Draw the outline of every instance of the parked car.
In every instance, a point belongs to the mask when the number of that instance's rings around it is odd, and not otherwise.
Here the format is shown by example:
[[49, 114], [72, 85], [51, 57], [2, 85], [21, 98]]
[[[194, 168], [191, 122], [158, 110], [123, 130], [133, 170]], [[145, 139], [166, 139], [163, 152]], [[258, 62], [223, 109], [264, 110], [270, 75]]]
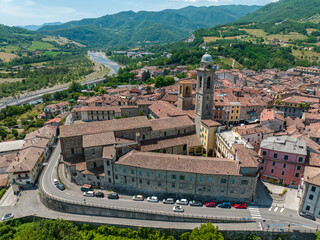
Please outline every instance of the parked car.
[[92, 191], [87, 191], [89, 192], [85, 192], [84, 191], [83, 196], [90, 197], [94, 197], [95, 195], [96, 194]]
[[133, 200], [136, 201], [144, 201], [144, 197], [141, 195], [135, 195], [134, 197], [133, 195]]
[[5, 214], [2, 218], [2, 221], [5, 221], [10, 219], [14, 217], [15, 216], [11, 213], [7, 213], [9, 214]]
[[57, 187], [57, 188], [62, 191], [66, 189], [65, 188], [63, 184], [59, 184], [55, 186]]
[[53, 179], [53, 181], [54, 185], [58, 185], [59, 183], [59, 181], [57, 179]]
[[150, 197], [148, 197], [147, 200], [149, 202], [158, 203], [159, 199], [158, 201], [158, 197], [154, 196]]
[[240, 203], [238, 204], [234, 204], [234, 208], [244, 209], [248, 208], [247, 207], [246, 203]]
[[208, 207], [215, 207], [215, 205], [216, 207], [215, 202], [209, 202], [205, 204], [207, 208]]
[[104, 198], [104, 193], [100, 192], [98, 192], [94, 195], [98, 198]]
[[174, 206], [173, 209], [174, 212], [184, 212], [184, 208], [181, 206]]
[[302, 217], [304, 217], [314, 221], [316, 220], [315, 216], [309, 213], [301, 212], [298, 214]]
[[224, 202], [217, 205], [219, 206], [217, 207], [222, 208], [231, 208], [231, 206], [230, 202]]
[[188, 205], [188, 200], [186, 199], [178, 199], [176, 202], [176, 204], [183, 205]]
[[201, 201], [193, 200], [189, 202], [190, 207], [191, 206], [195, 206], [202, 207], [203, 205]]
[[119, 199], [119, 195], [116, 193], [111, 193], [107, 195], [107, 198], [110, 199]]
[[173, 198], [166, 198], [168, 199], [163, 199], [163, 203], [166, 204], [174, 204], [175, 203]]

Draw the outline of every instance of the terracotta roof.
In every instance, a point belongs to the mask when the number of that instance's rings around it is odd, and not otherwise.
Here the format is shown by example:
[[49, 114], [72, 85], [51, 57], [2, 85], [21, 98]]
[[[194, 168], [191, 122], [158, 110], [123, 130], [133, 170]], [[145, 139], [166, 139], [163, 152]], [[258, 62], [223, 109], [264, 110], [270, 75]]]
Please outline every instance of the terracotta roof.
[[91, 169], [86, 169], [80, 173], [87, 175], [103, 176], [101, 177], [105, 176], [104, 169], [103, 165], [102, 167], [99, 167]]
[[12, 162], [13, 161], [14, 161], [16, 157], [16, 153], [11, 153], [13, 154], [0, 155], [0, 168], [8, 168]]
[[267, 134], [274, 133], [274, 131], [264, 126], [262, 126], [259, 124], [253, 124], [249, 125], [239, 126], [232, 128], [242, 136], [245, 135], [249, 135], [259, 133]]
[[158, 118], [165, 118], [171, 116], [179, 116], [186, 115], [185, 113], [174, 106], [168, 102], [164, 101], [157, 101], [150, 105], [149, 107], [150, 111], [154, 113]]
[[103, 159], [113, 159], [116, 153], [115, 147], [113, 145], [111, 146], [107, 146], [103, 148]]
[[267, 121], [275, 119], [277, 119], [281, 121], [285, 121], [284, 116], [281, 114], [279, 112], [278, 114], [276, 110], [272, 109], [265, 109], [261, 112], [260, 117], [260, 121]]
[[105, 146], [114, 144], [116, 142], [115, 139], [114, 132], [105, 132], [101, 133], [87, 135], [83, 135], [83, 148], [87, 148], [97, 146]]
[[240, 166], [247, 167], [251, 167], [255, 168], [259, 166], [259, 161], [258, 163], [259, 157], [258, 153], [253, 150], [247, 148], [242, 144], [233, 144], [234, 149], [238, 152], [236, 152], [237, 160], [238, 160], [242, 163], [241, 164]]
[[153, 131], [167, 129], [172, 129], [180, 127], [187, 127], [194, 126], [194, 124], [191, 119], [187, 116], [180, 116], [176, 117], [172, 117], [166, 118], [156, 119], [149, 121]]
[[192, 134], [194, 135], [189, 135], [178, 137], [169, 138], [158, 140], [148, 140], [143, 142], [141, 147], [141, 151], [145, 152], [172, 147], [177, 146], [181, 146], [186, 145], [189, 147], [202, 146], [202, 144], [200, 140], [196, 134]]
[[0, 174], [0, 187], [4, 187], [3, 188], [7, 186], [8, 185], [9, 177], [8, 179], [8, 174]]
[[311, 137], [316, 138], [320, 138], [320, 122], [316, 122], [318, 123], [313, 123], [306, 127], [306, 134], [307, 134]]
[[304, 181], [311, 184], [315, 185], [320, 186], [320, 168], [316, 167], [314, 167], [306, 166], [305, 168], [304, 177]]
[[134, 150], [119, 158], [119, 159], [115, 164], [122, 165], [143, 168], [148, 169], [169, 171], [178, 172], [185, 172], [202, 174], [219, 175], [230, 175], [239, 176], [238, 166], [237, 166], [236, 162], [230, 159], [220, 158], [212, 158], [183, 155], [163, 154], [159, 153], [145, 152], [139, 152]]
[[318, 103], [319, 103], [319, 99], [307, 97], [300, 96], [294, 95], [296, 96], [293, 96], [286, 98], [280, 101], [287, 103], [294, 103], [299, 104], [303, 102], [307, 102], [311, 104]]
[[38, 162], [40, 157], [44, 154], [44, 148], [30, 147], [20, 151], [16, 158], [7, 169], [7, 173], [12, 172], [20, 172], [31, 171]]
[[60, 126], [60, 138], [93, 134], [105, 132], [118, 131], [134, 129], [145, 128], [151, 127], [150, 122], [145, 115], [144, 116], [136, 117], [120, 119], [115, 119], [107, 121], [94, 122], [78, 124], [70, 125]]
[[221, 124], [220, 123], [213, 120], [208, 119], [206, 120], [201, 120], [202, 123], [209, 127], [221, 126]]
[[25, 140], [26, 140], [37, 137], [42, 138], [46, 138], [50, 139], [54, 137], [56, 134], [56, 127], [49, 126], [45, 126], [41, 128], [26, 135]]

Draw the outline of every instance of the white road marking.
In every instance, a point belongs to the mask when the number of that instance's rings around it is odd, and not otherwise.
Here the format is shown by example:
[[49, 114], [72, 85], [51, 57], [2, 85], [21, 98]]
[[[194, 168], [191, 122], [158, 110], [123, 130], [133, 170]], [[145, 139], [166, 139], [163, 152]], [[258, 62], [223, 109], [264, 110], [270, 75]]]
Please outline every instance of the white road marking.
[[247, 208], [249, 209], [251, 216], [253, 219], [262, 219], [260, 211], [258, 207], [255, 206]]
[[270, 212], [272, 209], [272, 207], [270, 207], [269, 210]]
[[258, 223], [259, 227], [259, 230], [263, 230], [262, 223], [260, 222]]
[[284, 210], [284, 208], [283, 208], [280, 210], [281, 214]]
[[274, 210], [275, 213], [278, 209], [278, 208], [277, 206]]

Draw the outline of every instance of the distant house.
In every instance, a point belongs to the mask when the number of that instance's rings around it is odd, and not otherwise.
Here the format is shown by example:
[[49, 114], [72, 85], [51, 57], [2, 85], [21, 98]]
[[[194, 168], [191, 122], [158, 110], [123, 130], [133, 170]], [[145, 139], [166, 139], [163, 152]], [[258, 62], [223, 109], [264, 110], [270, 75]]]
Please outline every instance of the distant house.
[[62, 103], [55, 104], [51, 104], [44, 107], [44, 111], [46, 118], [50, 118], [54, 117], [59, 114], [69, 111], [70, 107], [68, 102], [60, 102]]
[[275, 132], [282, 131], [284, 127], [285, 120], [282, 112], [279, 112], [273, 109], [265, 109], [261, 112], [260, 117], [260, 121], [261, 125], [269, 128], [275, 131]]

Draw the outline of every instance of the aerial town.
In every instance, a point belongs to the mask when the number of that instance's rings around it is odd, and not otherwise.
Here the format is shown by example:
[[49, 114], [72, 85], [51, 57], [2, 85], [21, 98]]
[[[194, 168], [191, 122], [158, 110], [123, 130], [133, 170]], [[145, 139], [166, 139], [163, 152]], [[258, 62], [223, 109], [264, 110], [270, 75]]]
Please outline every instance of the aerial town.
[[[190, 206], [199, 206], [227, 208], [246, 208], [250, 210], [248, 219], [265, 221], [259, 209], [251, 206], [267, 206], [266, 211], [281, 215], [288, 208], [306, 218], [314, 220], [320, 218], [320, 135], [319, 86], [320, 74], [319, 69], [298, 67], [287, 71], [269, 70], [258, 72], [247, 70], [225, 70], [212, 63], [212, 57], [206, 52], [197, 69], [189, 71], [183, 66], [178, 66], [174, 71], [185, 72], [188, 77], [183, 79], [176, 79], [175, 84], [165, 87], [148, 89], [143, 85], [131, 87], [106, 88], [108, 93], [90, 97], [80, 97], [71, 107], [69, 102], [62, 102], [45, 106], [38, 118], [47, 119], [45, 125], [37, 130], [27, 134], [23, 140], [10, 141], [0, 143], [0, 184], [2, 188], [10, 187], [17, 196], [41, 181], [42, 195], [68, 192], [71, 187], [79, 194], [84, 191], [84, 203], [89, 205], [91, 197], [104, 197], [104, 192], [108, 193], [107, 198], [124, 198], [142, 201], [146, 198], [148, 202], [177, 203], [173, 208], [174, 212], [188, 212], [188, 200]], [[149, 71], [151, 76], [164, 75], [163, 69], [152, 67], [145, 67], [140, 70], [134, 71], [138, 79], [144, 71]], [[46, 162], [50, 171], [42, 173]], [[43, 202], [45, 206], [55, 209], [47, 202]], [[54, 196], [64, 198], [68, 199], [68, 195]], [[55, 171], [57, 165], [59, 163], [59, 171]]]

